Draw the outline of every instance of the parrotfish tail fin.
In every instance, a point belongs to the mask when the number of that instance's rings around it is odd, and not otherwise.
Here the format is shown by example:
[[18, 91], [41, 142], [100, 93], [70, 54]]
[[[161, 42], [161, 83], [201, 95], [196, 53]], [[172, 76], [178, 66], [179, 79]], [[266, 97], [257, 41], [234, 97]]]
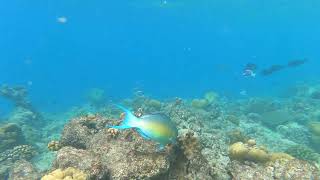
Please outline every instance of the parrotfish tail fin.
[[120, 105], [116, 104], [115, 106], [124, 111], [125, 113], [125, 117], [121, 124], [118, 126], [107, 126], [110, 128], [121, 129], [125, 129], [132, 128], [136, 127], [136, 123], [138, 119], [135, 115], [131, 113], [131, 111], [124, 107]]

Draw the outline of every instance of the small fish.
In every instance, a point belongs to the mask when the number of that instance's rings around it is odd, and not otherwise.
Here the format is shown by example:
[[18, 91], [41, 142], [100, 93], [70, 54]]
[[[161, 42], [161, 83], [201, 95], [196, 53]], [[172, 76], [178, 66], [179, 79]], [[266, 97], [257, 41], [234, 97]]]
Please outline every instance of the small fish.
[[261, 71], [261, 74], [265, 76], [273, 74], [273, 73], [284, 69], [286, 67], [282, 65], [273, 65], [269, 67], [270, 68], [264, 69]]
[[301, 60], [297, 59], [299, 60], [293, 60], [288, 62], [287, 66], [290, 67], [296, 67], [304, 64], [309, 60], [305, 59], [299, 59]]
[[243, 75], [245, 77], [255, 77], [256, 75], [255, 71], [257, 68], [256, 64], [250, 63], [248, 63], [243, 70], [242, 76]]
[[140, 117], [137, 117], [127, 109], [119, 105], [116, 106], [121, 109], [125, 112], [125, 118], [119, 126], [109, 126], [109, 128], [122, 129], [124, 129], [135, 128], [137, 131], [143, 138], [157, 142], [160, 146], [159, 147], [160, 150], [164, 148], [166, 144], [175, 143], [177, 138], [178, 132], [176, 126], [170, 119], [170, 118], [163, 114], [154, 114], [144, 115]]

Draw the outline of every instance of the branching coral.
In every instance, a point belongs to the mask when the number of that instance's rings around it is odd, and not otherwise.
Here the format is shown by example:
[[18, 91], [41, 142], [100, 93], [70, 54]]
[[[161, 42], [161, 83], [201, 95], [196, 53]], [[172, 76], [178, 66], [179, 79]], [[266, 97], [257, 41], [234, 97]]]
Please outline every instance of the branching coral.
[[61, 169], [57, 169], [42, 177], [41, 180], [86, 180], [88, 176], [83, 172], [78, 169], [71, 167], [68, 168], [63, 170]]

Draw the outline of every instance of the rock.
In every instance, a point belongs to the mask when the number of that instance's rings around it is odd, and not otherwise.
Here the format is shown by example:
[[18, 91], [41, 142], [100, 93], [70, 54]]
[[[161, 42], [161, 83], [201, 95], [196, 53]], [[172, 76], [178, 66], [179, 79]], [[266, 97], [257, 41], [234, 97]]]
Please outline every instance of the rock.
[[105, 178], [108, 173], [108, 169], [106, 167], [102, 166], [101, 162], [98, 157], [90, 151], [79, 149], [78, 149], [71, 147], [64, 147], [58, 151], [57, 156], [53, 164], [54, 167], [57, 168], [61, 169], [65, 169], [69, 167], [74, 167], [87, 173], [92, 178], [97, 179], [101, 179]]
[[31, 163], [25, 160], [20, 160], [15, 163], [14, 164], [12, 169], [10, 172], [9, 176], [9, 180], [35, 180], [40, 178], [40, 175], [32, 165]]
[[280, 160], [272, 161], [265, 166], [256, 164], [246, 164], [235, 161], [231, 163], [230, 173], [233, 179], [242, 180], [252, 180], [261, 179], [276, 180], [280, 179], [289, 180], [316, 179], [320, 177], [319, 171], [318, 171], [317, 167], [311, 164], [301, 160], [295, 159], [278, 159]]
[[144, 139], [137, 133], [131, 130], [128, 130], [120, 132], [116, 139], [108, 133], [107, 129], [103, 131], [101, 131], [94, 136], [90, 144], [90, 149], [101, 158], [103, 166], [107, 166], [110, 171], [110, 175], [111, 179], [140, 179], [159, 178], [168, 174], [169, 169], [170, 165], [170, 152], [157, 152], [157, 145], [151, 141], [148, 141]]
[[101, 129], [94, 126], [88, 126], [83, 120], [78, 118], [71, 121], [65, 127], [60, 141], [64, 147], [58, 151], [54, 164], [54, 168], [62, 168], [73, 167], [83, 171], [88, 174], [94, 179], [101, 179], [105, 178], [116, 179], [150, 179], [157, 178], [162, 179], [168, 175], [173, 153], [169, 150], [158, 152], [157, 148], [158, 146], [152, 141], [146, 140], [133, 130], [126, 130], [113, 134], [105, 128]]
[[86, 149], [88, 144], [92, 138], [96, 129], [92, 128], [88, 126], [80, 119], [72, 119], [70, 123], [66, 124], [63, 130], [60, 142], [61, 144], [61, 146], [70, 146], [81, 149]]

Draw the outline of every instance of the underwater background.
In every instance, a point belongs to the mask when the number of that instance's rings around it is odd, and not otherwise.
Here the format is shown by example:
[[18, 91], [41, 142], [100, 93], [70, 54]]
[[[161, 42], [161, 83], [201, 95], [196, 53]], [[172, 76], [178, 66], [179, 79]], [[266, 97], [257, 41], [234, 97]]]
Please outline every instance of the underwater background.
[[[42, 1], [13, 0], [0, 2], [0, 179], [45, 179], [58, 174], [56, 170], [73, 172], [73, 179], [240, 179], [252, 179], [250, 172], [263, 179], [281, 178], [286, 179], [319, 179], [320, 151], [320, 55], [318, 51], [320, 27], [320, 1], [310, 0], [305, 1], [291, 0], [274, 1], [228, 0], [223, 1], [213, 0], [144, 0], [104, 1], [48, 0]], [[108, 129], [108, 124], [120, 124], [122, 112], [113, 105], [122, 104], [131, 109], [136, 116], [161, 112], [177, 124], [178, 134], [176, 148], [163, 154], [152, 151], [156, 143], [142, 137], [137, 131]], [[85, 154], [90, 165], [80, 165], [62, 158], [75, 152]], [[138, 157], [122, 150], [132, 148], [147, 154]], [[136, 157], [123, 164], [108, 165], [122, 160], [110, 157]], [[281, 175], [273, 177], [264, 168], [277, 168]], [[30, 174], [20, 175], [21, 167], [29, 167]], [[127, 174], [117, 174], [119, 166], [127, 170]], [[301, 174], [288, 167], [305, 169]], [[153, 158], [155, 167], [146, 166]], [[92, 155], [101, 156], [101, 160], [91, 159]], [[99, 152], [105, 145], [109, 151]], [[128, 168], [139, 166], [138, 170]]]

